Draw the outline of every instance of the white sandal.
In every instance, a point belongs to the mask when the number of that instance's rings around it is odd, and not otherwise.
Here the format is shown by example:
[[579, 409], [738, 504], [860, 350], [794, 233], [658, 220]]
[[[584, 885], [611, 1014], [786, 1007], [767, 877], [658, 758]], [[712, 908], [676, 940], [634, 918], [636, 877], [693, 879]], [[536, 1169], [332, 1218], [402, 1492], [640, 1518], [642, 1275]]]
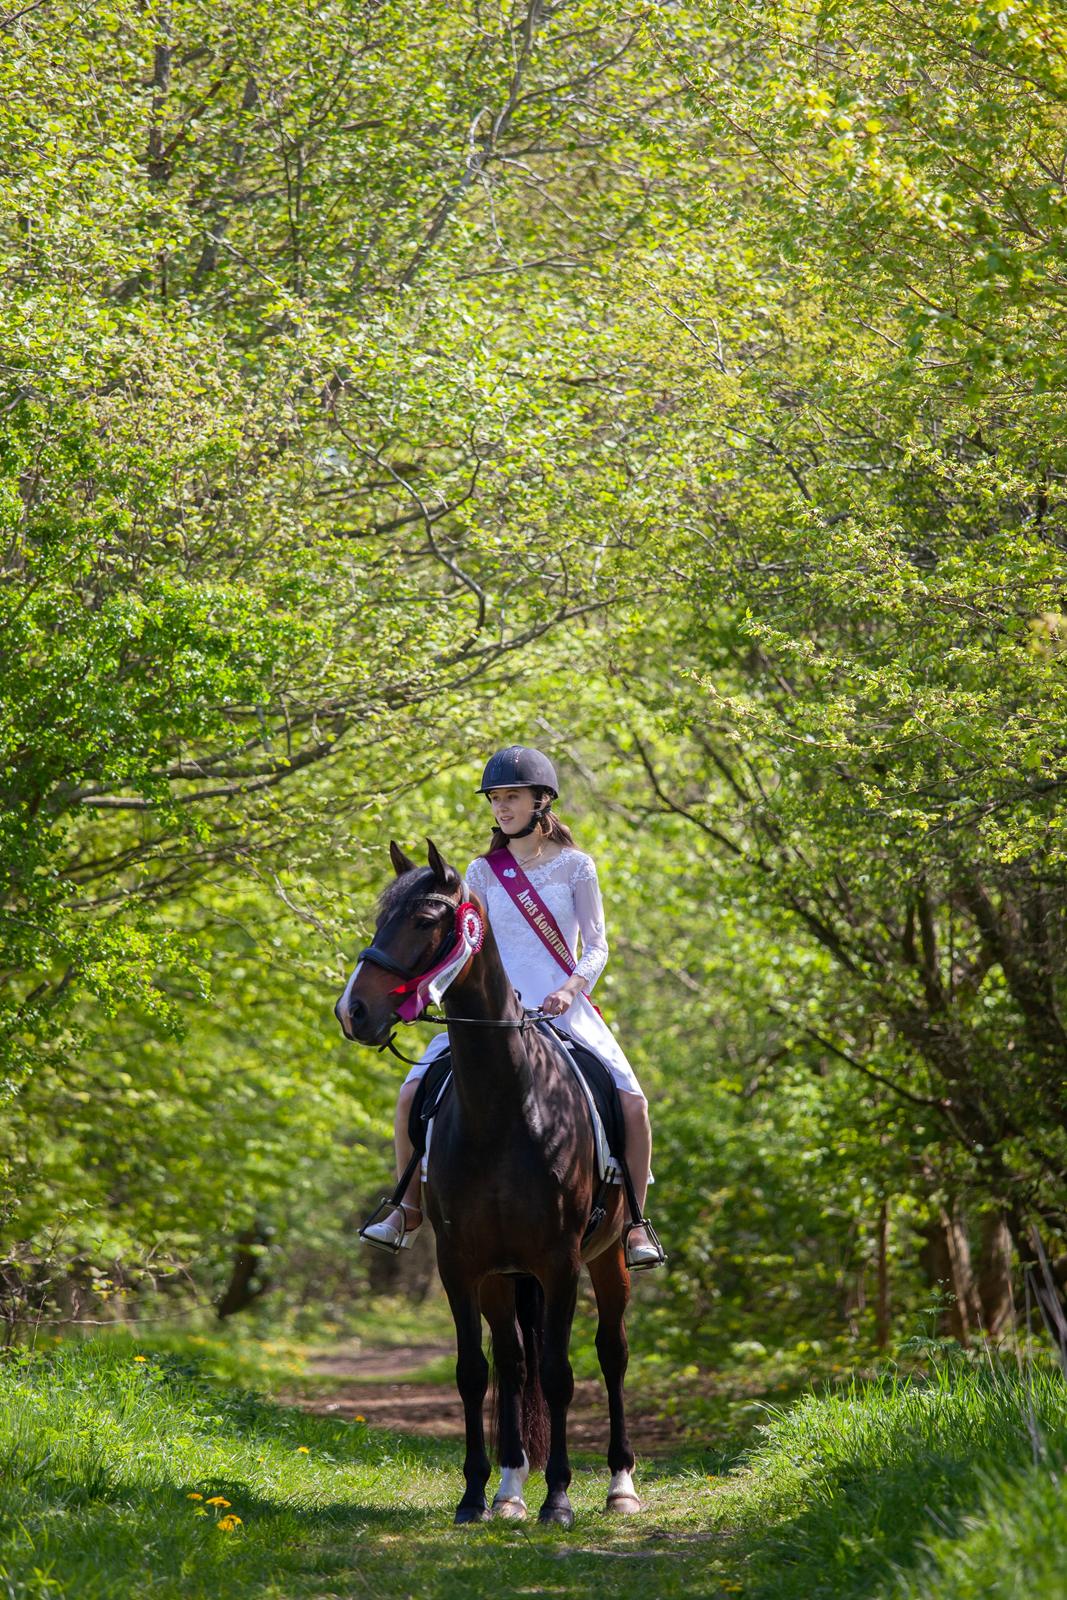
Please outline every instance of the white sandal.
[[[638, 1222], [628, 1224], [624, 1230], [624, 1257], [626, 1266], [630, 1271], [649, 1270], [664, 1264], [667, 1258], [662, 1246], [647, 1218], [643, 1218]], [[639, 1242], [631, 1236], [638, 1229], [644, 1230], [647, 1236], [646, 1242]]]
[[[384, 1203], [390, 1206], [389, 1216], [380, 1220], [371, 1220], [360, 1228], [359, 1237], [367, 1244], [395, 1255], [400, 1249], [410, 1249], [422, 1225], [423, 1218], [421, 1208], [402, 1202], [394, 1206], [389, 1202]], [[408, 1212], [418, 1216], [418, 1222], [410, 1226], [407, 1220]], [[396, 1226], [390, 1219], [399, 1213], [401, 1227]]]

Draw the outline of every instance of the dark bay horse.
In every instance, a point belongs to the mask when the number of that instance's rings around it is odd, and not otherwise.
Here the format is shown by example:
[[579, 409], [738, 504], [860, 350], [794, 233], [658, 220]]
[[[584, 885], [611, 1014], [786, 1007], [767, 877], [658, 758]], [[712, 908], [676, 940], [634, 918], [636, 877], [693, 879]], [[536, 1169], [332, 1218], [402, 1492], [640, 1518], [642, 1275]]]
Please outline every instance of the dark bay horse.
[[[632, 1481], [634, 1458], [627, 1434], [622, 1388], [628, 1357], [624, 1320], [630, 1285], [620, 1236], [624, 1211], [619, 1188], [610, 1186], [604, 1219], [583, 1244], [597, 1186], [589, 1107], [561, 1048], [540, 1029], [526, 1024], [483, 911], [430, 842], [427, 868], [419, 868], [392, 844], [395, 880], [381, 896], [375, 934], [335, 1008], [346, 1036], [368, 1045], [383, 1045], [397, 1021], [397, 978], [427, 973], [446, 955], [457, 936], [457, 910], [466, 900], [482, 913], [484, 940], [451, 982], [444, 997], [455, 1087], [436, 1119], [427, 1168], [427, 1211], [435, 1233], [439, 1271], [454, 1317], [457, 1342], [456, 1376], [466, 1425], [465, 1491], [456, 1512], [456, 1523], [526, 1515], [523, 1489], [530, 1467], [544, 1465], [548, 1493], [539, 1513], [540, 1522], [572, 1525], [566, 1418], [574, 1387], [568, 1351], [581, 1265], [589, 1269], [599, 1313], [596, 1346], [608, 1393], [610, 1485], [606, 1508], [623, 1513], [641, 1510]], [[484, 1494], [490, 1474], [482, 1417], [490, 1367], [482, 1351], [481, 1315], [489, 1324], [498, 1392], [498, 1452], [503, 1477], [490, 1514]]]

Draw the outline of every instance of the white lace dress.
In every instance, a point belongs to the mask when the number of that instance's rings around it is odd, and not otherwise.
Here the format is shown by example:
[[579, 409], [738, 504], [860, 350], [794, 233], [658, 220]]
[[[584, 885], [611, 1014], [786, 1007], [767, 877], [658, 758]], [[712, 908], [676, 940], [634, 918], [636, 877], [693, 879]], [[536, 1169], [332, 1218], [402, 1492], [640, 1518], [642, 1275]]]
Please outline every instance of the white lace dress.
[[[608, 959], [603, 905], [594, 860], [576, 848], [565, 848], [553, 860], [525, 868], [528, 879], [555, 919], [573, 955], [577, 957], [580, 934], [582, 955], [577, 959], [576, 974], [584, 980], [585, 989], [553, 1023], [593, 1051], [608, 1066], [620, 1091], [644, 1096], [632, 1068], [610, 1030], [587, 998]], [[478, 856], [467, 869], [466, 882], [484, 905], [509, 979], [526, 1007], [537, 1007], [566, 981], [567, 976], [511, 899], [484, 859]], [[448, 1044], [447, 1032], [436, 1035], [406, 1081], [418, 1079]]]

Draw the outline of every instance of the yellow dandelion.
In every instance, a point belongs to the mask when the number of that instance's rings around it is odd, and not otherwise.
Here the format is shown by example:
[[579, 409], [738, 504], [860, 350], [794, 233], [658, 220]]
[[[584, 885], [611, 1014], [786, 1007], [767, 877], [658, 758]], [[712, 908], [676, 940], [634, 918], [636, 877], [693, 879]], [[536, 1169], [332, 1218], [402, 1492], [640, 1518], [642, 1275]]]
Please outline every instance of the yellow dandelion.
[[365, 1423], [366, 1421], [365, 1416], [357, 1414], [353, 1420], [357, 1423]]
[[194, 1492], [187, 1494], [186, 1498], [190, 1500], [197, 1501], [203, 1500], [202, 1494]]
[[145, 1355], [136, 1355], [131, 1359], [136, 1363], [146, 1363], [148, 1359]]
[[298, 1446], [296, 1452], [297, 1453], [309, 1453], [309, 1447], [303, 1446]]
[[216, 1525], [219, 1530], [228, 1532], [233, 1530], [238, 1526], [242, 1524], [242, 1519], [235, 1515], [231, 1514], [221, 1518]]
[[228, 1500], [220, 1496], [215, 1496], [207, 1499], [205, 1504], [219, 1506], [225, 1508], [229, 1508], [231, 1504]]

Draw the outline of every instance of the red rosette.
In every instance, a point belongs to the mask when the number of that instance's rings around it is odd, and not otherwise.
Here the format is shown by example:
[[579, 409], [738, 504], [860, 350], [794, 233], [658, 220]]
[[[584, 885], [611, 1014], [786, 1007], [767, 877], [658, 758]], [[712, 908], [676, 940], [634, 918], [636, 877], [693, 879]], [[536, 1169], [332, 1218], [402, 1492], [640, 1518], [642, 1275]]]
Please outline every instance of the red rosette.
[[476, 906], [468, 901], [459, 905], [456, 914], [456, 927], [470, 948], [472, 953], [477, 953], [481, 949], [484, 939], [485, 928], [481, 913]]

